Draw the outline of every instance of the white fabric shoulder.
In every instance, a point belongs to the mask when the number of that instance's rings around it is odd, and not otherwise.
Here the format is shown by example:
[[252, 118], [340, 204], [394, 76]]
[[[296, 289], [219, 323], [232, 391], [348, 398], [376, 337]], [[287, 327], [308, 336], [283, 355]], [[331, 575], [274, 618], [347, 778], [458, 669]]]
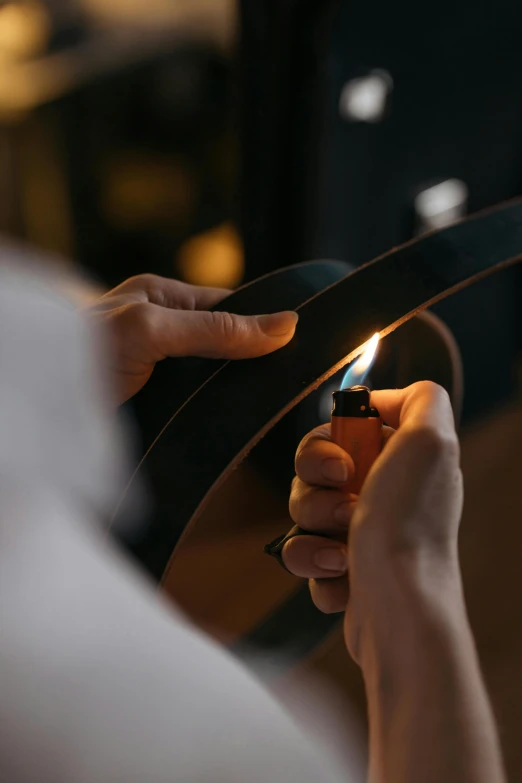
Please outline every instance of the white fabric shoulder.
[[199, 633], [159, 597], [154, 588], [106, 538], [95, 514], [111, 503], [117, 491], [119, 455], [115, 427], [92, 374], [96, 366], [86, 328], [77, 315], [55, 297], [11, 277], [0, 288], [0, 594], [0, 779], [15, 783], [313, 783], [348, 780], [334, 771], [332, 761], [311, 742], [266, 690], [230, 656]]

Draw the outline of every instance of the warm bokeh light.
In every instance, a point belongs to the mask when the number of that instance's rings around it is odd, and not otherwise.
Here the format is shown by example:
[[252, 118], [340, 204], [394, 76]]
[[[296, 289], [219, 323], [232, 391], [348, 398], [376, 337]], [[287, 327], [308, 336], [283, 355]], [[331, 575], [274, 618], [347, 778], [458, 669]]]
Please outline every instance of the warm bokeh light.
[[211, 36], [213, 40], [227, 46], [233, 43], [237, 10], [236, 0], [149, 0], [145, 3], [141, 0], [81, 0], [82, 10], [95, 25], [134, 26], [142, 30], [150, 28], [169, 28], [187, 35], [202, 37]]
[[102, 194], [102, 204], [104, 213], [112, 224], [123, 230], [136, 230], [166, 224], [184, 229], [195, 209], [198, 196], [198, 185], [189, 167], [182, 159], [130, 151], [116, 155], [107, 167]]
[[0, 8], [0, 60], [23, 60], [37, 56], [43, 53], [47, 47], [51, 33], [51, 22], [49, 12], [43, 3], [36, 0], [27, 0], [23, 2], [3, 4]]
[[244, 257], [242, 244], [236, 230], [231, 224], [226, 223], [189, 240], [180, 250], [177, 261], [177, 269], [183, 280], [192, 284], [215, 287], [234, 288], [241, 283], [244, 272]]

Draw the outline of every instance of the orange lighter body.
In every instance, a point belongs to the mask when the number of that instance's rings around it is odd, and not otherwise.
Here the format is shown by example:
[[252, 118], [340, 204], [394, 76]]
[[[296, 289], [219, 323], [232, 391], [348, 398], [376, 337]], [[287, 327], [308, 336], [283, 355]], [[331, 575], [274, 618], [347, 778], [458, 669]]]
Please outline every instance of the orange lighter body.
[[355, 474], [345, 487], [345, 491], [350, 493], [359, 494], [366, 478], [373, 464], [381, 452], [383, 443], [382, 422], [378, 411], [370, 406], [370, 392], [367, 387], [357, 386], [344, 390], [338, 391], [333, 394], [333, 406], [331, 422], [331, 436], [333, 441], [347, 452], [353, 459], [355, 466]]

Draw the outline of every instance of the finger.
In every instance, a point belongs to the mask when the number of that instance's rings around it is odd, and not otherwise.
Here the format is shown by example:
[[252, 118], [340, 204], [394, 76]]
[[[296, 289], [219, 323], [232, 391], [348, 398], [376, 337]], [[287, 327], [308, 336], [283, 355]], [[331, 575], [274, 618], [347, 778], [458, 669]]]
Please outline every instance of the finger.
[[180, 281], [151, 274], [142, 274], [130, 278], [106, 295], [113, 297], [123, 294], [135, 294], [136, 301], [147, 302], [170, 309], [195, 310], [205, 310], [215, 305], [232, 293], [227, 289], [203, 287], [191, 285]]
[[438, 429], [454, 431], [454, 418], [448, 394], [443, 388], [429, 381], [423, 381], [414, 384], [404, 389], [377, 391], [371, 393], [371, 404], [378, 409], [382, 418], [387, 424], [396, 429], [407, 423], [412, 426], [423, 426], [432, 424]]
[[385, 541], [384, 531], [396, 525], [401, 529], [402, 542], [410, 544], [419, 534], [413, 520], [423, 519], [422, 536], [435, 538], [440, 532], [440, 541], [447, 541], [446, 519], [451, 513], [452, 502], [457, 508], [461, 500], [461, 476], [459, 466], [459, 446], [448, 396], [445, 391], [433, 383], [423, 382], [405, 389], [400, 407], [395, 412], [399, 419], [399, 429], [389, 437], [385, 448], [373, 466], [363, 487], [358, 505], [351, 522], [352, 530], [357, 530], [363, 518], [366, 530], [374, 529], [380, 531], [378, 541]]
[[346, 611], [349, 599], [349, 583], [346, 575], [339, 578], [326, 580], [322, 579], [312, 579], [309, 583], [310, 592], [315, 606], [322, 612], [326, 614], [332, 614]]
[[332, 539], [306, 535], [293, 537], [286, 543], [281, 553], [284, 564], [294, 575], [306, 578], [334, 578], [345, 574], [347, 569], [347, 548], [346, 544]]
[[169, 310], [149, 304], [140, 306], [142, 327], [147, 337], [151, 353], [151, 359], [158, 361], [167, 357], [196, 356], [211, 358], [239, 359], [256, 357], [270, 353], [287, 344], [294, 335], [298, 317], [296, 313], [288, 312], [256, 316], [243, 316], [220, 312], [196, 312], [177, 310]]
[[293, 521], [305, 530], [324, 533], [326, 535], [337, 535], [347, 531], [356, 503], [356, 495], [348, 496], [341, 491], [333, 488], [329, 489], [323, 489], [304, 483], [300, 478], [296, 477], [293, 482], [289, 505], [290, 515]]
[[330, 425], [322, 425], [311, 432], [302, 440], [298, 448], [295, 460], [295, 467], [298, 477], [305, 483], [322, 486], [341, 486], [347, 482], [353, 477], [355, 470], [352, 458], [339, 446], [330, 440]]
[[383, 449], [387, 444], [396, 432], [396, 430], [389, 426], [385, 425], [382, 428], [382, 435]]

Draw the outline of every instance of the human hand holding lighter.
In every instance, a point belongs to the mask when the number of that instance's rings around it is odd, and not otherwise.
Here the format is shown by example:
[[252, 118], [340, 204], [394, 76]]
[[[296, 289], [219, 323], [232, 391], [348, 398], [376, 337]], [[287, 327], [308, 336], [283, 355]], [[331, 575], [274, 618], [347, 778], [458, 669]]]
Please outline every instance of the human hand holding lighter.
[[[403, 783], [487, 783], [505, 780], [494, 722], [480, 672], [464, 603], [457, 549], [457, 536], [462, 506], [462, 478], [459, 465], [459, 448], [450, 401], [444, 389], [425, 381], [404, 389], [372, 392], [368, 410], [366, 389], [337, 392], [332, 423], [316, 429], [305, 438], [298, 449], [290, 503], [290, 515], [304, 533], [285, 542], [281, 555], [287, 570], [309, 580], [312, 600], [325, 613], [344, 612], [344, 635], [347, 651], [361, 667], [367, 694], [370, 725], [369, 780]], [[369, 420], [374, 446], [365, 453], [365, 429]], [[380, 430], [384, 447], [365, 476], [379, 444]], [[359, 416], [335, 416], [343, 412], [352, 413], [360, 394]], [[379, 410], [389, 427], [383, 430], [372, 408]], [[346, 493], [362, 485], [360, 495]]]
[[[376, 409], [389, 426], [381, 427], [380, 418], [373, 416], [371, 435], [375, 439], [358, 477], [354, 458], [334, 440], [333, 430], [339, 427], [349, 433], [354, 417], [328, 425], [318, 427], [303, 439], [296, 454], [296, 473], [290, 498], [290, 516], [304, 533], [286, 542], [282, 551], [283, 564], [294, 574], [309, 579], [313, 600], [326, 613], [345, 611], [349, 596], [347, 571], [349, 575], [351, 597], [355, 586], [361, 579], [373, 593], [379, 590], [380, 581], [373, 583], [373, 571], [383, 572], [391, 567], [403, 550], [426, 555], [428, 560], [447, 556], [444, 565], [454, 566], [450, 555], [455, 547], [462, 500], [461, 477], [458, 456], [458, 444], [449, 397], [443, 389], [429, 382], [422, 382], [401, 390], [374, 391], [370, 396], [370, 408]], [[381, 430], [383, 447], [367, 473], [367, 468], [379, 449], [379, 429]], [[350, 408], [358, 393], [348, 391], [335, 393], [349, 395]], [[352, 491], [365, 479], [359, 495]]]

